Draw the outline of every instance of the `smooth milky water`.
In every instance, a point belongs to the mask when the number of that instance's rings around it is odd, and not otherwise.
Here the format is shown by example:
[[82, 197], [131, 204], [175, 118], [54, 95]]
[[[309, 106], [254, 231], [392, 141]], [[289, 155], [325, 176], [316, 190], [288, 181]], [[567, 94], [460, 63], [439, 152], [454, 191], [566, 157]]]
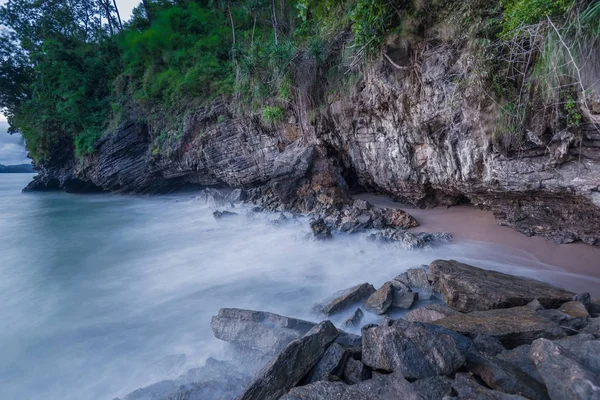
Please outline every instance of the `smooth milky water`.
[[[406, 251], [396, 245], [384, 245], [368, 241], [364, 235], [343, 236], [327, 242], [313, 241], [309, 236], [308, 220], [304, 218], [279, 226], [269, 223], [278, 215], [269, 213], [246, 216], [247, 208], [238, 208], [239, 216], [217, 221], [212, 216], [212, 208], [195, 200], [193, 194], [155, 197], [131, 197], [111, 195], [71, 195], [63, 193], [20, 193], [33, 175], [0, 173], [0, 399], [58, 399], [62, 400], [111, 399], [163, 379], [173, 378], [190, 368], [202, 365], [207, 357], [221, 355], [223, 347], [212, 335], [209, 322], [221, 306], [263, 310], [311, 320], [318, 320], [310, 311], [312, 304], [337, 290], [367, 281], [377, 286], [408, 268], [443, 258], [453, 258], [476, 265], [560, 283], [565, 277], [580, 278], [522, 252], [512, 253], [501, 247], [482, 242], [463, 240], [428, 251]], [[584, 277], [590, 288], [597, 288], [600, 281], [597, 277]]]

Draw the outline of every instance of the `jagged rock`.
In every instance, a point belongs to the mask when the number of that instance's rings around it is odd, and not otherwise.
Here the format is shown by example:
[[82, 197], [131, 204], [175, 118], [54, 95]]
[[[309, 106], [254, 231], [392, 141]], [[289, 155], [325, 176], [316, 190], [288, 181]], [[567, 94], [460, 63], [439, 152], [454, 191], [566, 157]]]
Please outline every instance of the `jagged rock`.
[[243, 201], [245, 196], [244, 191], [240, 188], [236, 188], [227, 194], [226, 198], [226, 201], [234, 203], [238, 203]]
[[543, 384], [535, 380], [518, 368], [507, 362], [494, 357], [475, 353], [472, 353], [467, 356], [467, 367], [471, 373], [478, 376], [491, 388], [506, 393], [520, 395], [532, 400], [548, 400], [549, 398], [546, 389]]
[[391, 374], [385, 375], [375, 374], [372, 379], [366, 380], [354, 385], [349, 385], [339, 382], [329, 382], [321, 381], [308, 385], [293, 388], [290, 392], [279, 400], [388, 400], [392, 399], [413, 400], [428, 400], [416, 391], [412, 385], [399, 374]]
[[416, 219], [409, 214], [402, 210], [398, 209], [389, 209], [385, 211], [384, 216], [385, 224], [393, 228], [398, 228], [407, 229], [419, 226], [419, 224]]
[[380, 230], [375, 233], [370, 235], [369, 237], [374, 240], [380, 240], [386, 242], [397, 242], [402, 245], [403, 248], [410, 250], [427, 248], [435, 244], [448, 242], [452, 240], [452, 235], [448, 233], [429, 233], [419, 232], [421, 233], [410, 232], [403, 229], [395, 228], [386, 228]]
[[206, 188], [199, 193], [197, 197], [198, 200], [206, 203], [211, 206], [216, 206], [223, 205], [226, 201], [224, 193], [216, 189], [210, 188]]
[[487, 335], [481, 334], [473, 338], [473, 343], [476, 349], [480, 352], [487, 355], [494, 356], [504, 351], [505, 349], [500, 341], [495, 337]]
[[517, 368], [539, 383], [543, 383], [542, 378], [535, 367], [529, 356], [530, 350], [530, 344], [522, 345], [510, 350], [506, 350], [500, 353], [495, 357], [506, 362]]
[[375, 292], [375, 288], [369, 283], [364, 283], [335, 293], [333, 299], [316, 305], [314, 309], [317, 312], [330, 315], [343, 310], [354, 304], [364, 300]]
[[429, 278], [432, 282], [432, 286], [435, 291], [441, 293], [446, 303], [451, 307], [462, 312], [481, 311], [519, 306], [523, 306], [536, 299], [546, 308], [555, 308], [570, 300], [574, 294], [565, 290], [537, 281], [505, 274], [499, 272], [482, 269], [455, 261], [436, 260], [430, 264]]
[[526, 307], [527, 307], [535, 311], [545, 310], [545, 307], [536, 299], [527, 304]]
[[600, 399], [600, 382], [599, 375], [594, 373], [577, 361], [575, 356], [563, 347], [545, 339], [539, 339], [532, 343], [530, 351], [530, 356], [546, 385], [551, 399], [588, 400], [596, 400]]
[[453, 387], [457, 393], [459, 399], [488, 400], [526, 400], [525, 397], [518, 395], [504, 393], [490, 389], [476, 382], [470, 374], [461, 373], [457, 373], [454, 380]]
[[380, 315], [385, 313], [389, 308], [392, 304], [393, 298], [393, 288], [391, 282], [386, 282], [381, 288], [376, 291], [368, 297], [365, 303], [365, 309], [376, 314]]
[[572, 300], [578, 302], [582, 303], [588, 311], [589, 311], [591, 304], [591, 296], [589, 293], [585, 292], [586, 293], [581, 293], [574, 296]]
[[571, 352], [576, 358], [578, 362], [598, 376], [600, 376], [600, 340], [597, 340], [596, 336], [591, 334], [578, 334], [580, 335], [571, 336], [566, 338], [553, 341], [556, 344]]
[[362, 310], [359, 308], [357, 308], [352, 316], [345, 321], [342, 325], [342, 327], [349, 328], [355, 328], [359, 326], [360, 326], [360, 321], [362, 320], [363, 314]]
[[363, 362], [373, 369], [400, 373], [408, 379], [418, 379], [438, 375], [449, 375], [465, 363], [465, 357], [459, 349], [461, 345], [457, 343], [456, 334], [442, 330], [437, 331], [425, 324], [400, 320], [396, 320], [389, 325], [364, 327], [362, 333]]
[[418, 308], [407, 313], [403, 318], [408, 321], [428, 323], [434, 321], [450, 316], [456, 315], [461, 313], [443, 304], [431, 304], [424, 307]]
[[403, 283], [411, 289], [413, 290], [426, 291], [431, 292], [432, 288], [429, 282], [428, 274], [427, 270], [427, 266], [422, 266], [418, 268], [412, 268], [394, 278], [394, 281], [398, 281]]
[[331, 322], [325, 321], [314, 327], [301, 338], [291, 342], [262, 370], [245, 391], [237, 400], [277, 400], [298, 383], [301, 379], [318, 361], [337, 337], [338, 331]]
[[342, 377], [345, 382], [349, 384], [356, 384], [363, 381], [371, 378], [371, 372], [360, 360], [356, 360], [350, 357], [345, 364]]
[[368, 201], [360, 199], [356, 199], [355, 201], [354, 199], [353, 206], [356, 208], [363, 211], [369, 210], [371, 207], [370, 203]]
[[322, 218], [320, 218], [311, 222], [310, 221], [310, 226], [313, 233], [316, 238], [321, 239], [327, 239], [332, 237], [331, 233], [331, 229], [329, 227]]
[[266, 312], [255, 311], [230, 308], [219, 309], [218, 315], [211, 318], [211, 327], [215, 336], [219, 339], [259, 351], [265, 354], [275, 355], [291, 342], [303, 336], [314, 327], [314, 323]]
[[505, 347], [512, 348], [522, 344], [530, 343], [534, 340], [542, 337], [551, 339], [564, 337], [565, 333], [557, 324], [539, 315], [534, 311], [525, 306], [485, 311], [478, 311], [465, 314], [458, 314], [434, 321], [431, 323], [473, 337], [483, 334], [498, 338]]
[[419, 293], [415, 292], [406, 292], [400, 293], [396, 292], [393, 299], [393, 304], [395, 308], [410, 309], [419, 298]]
[[321, 358], [308, 374], [303, 381], [307, 384], [323, 380], [328, 380], [333, 376], [341, 377], [343, 372], [346, 361], [349, 355], [345, 348], [339, 344], [334, 342], [330, 345]]
[[452, 385], [453, 381], [447, 377], [443, 376], [436, 376], [434, 377], [430, 377], [418, 380], [412, 383], [412, 388], [416, 391], [422, 396], [426, 399], [441, 399], [445, 396], [452, 396]]
[[230, 217], [238, 215], [238, 213], [225, 210], [223, 211], [217, 210], [213, 212], [213, 217], [216, 219], [220, 219], [228, 217]]
[[573, 318], [586, 318], [590, 317], [586, 307], [582, 302], [578, 301], [570, 301], [561, 305], [558, 310], [565, 314], [566, 314]]

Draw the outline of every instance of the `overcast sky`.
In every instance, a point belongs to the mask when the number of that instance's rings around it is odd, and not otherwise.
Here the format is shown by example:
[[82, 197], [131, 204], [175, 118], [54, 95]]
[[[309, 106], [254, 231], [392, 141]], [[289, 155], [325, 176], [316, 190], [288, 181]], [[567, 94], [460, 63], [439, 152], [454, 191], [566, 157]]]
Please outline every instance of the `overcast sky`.
[[[26, 163], [31, 162], [26, 159], [26, 153], [20, 136], [16, 135], [9, 135], [6, 133], [7, 127], [5, 116], [0, 112], [0, 164], [8, 165]], [[123, 20], [128, 20], [131, 15], [132, 9], [139, 4], [141, 0], [116, 0], [120, 13]], [[0, 5], [6, 4], [6, 0], [0, 0]]]
[[0, 121], [0, 164], [6, 165], [10, 165], [30, 163], [32, 161], [27, 158], [27, 153], [21, 138], [20, 135], [10, 135], [7, 133], [8, 125], [5, 121]]

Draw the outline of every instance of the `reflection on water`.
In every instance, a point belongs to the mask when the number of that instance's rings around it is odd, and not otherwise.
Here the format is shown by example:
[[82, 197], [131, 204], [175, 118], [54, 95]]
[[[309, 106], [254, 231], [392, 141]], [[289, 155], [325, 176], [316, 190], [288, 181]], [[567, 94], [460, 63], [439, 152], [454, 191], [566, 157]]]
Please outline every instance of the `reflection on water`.
[[[432, 250], [420, 252], [405, 251], [396, 246], [373, 243], [360, 236], [339, 237], [332, 241], [318, 242], [310, 240], [307, 220], [302, 218], [283, 225], [269, 223], [277, 216], [269, 213], [247, 215], [247, 208], [238, 208], [239, 216], [216, 221], [209, 206], [198, 202], [189, 194], [164, 197], [129, 197], [106, 195], [70, 195], [62, 193], [19, 193], [31, 175], [0, 175], [0, 319], [4, 327], [0, 331], [0, 392], [5, 399], [111, 399], [162, 379], [171, 378], [221, 352], [222, 346], [212, 335], [209, 325], [210, 318], [222, 306], [265, 310], [315, 321], [309, 310], [313, 303], [337, 290], [367, 281], [377, 286], [410, 267], [428, 263], [437, 258], [452, 258], [473, 264], [560, 283], [566, 276], [597, 289], [600, 278], [578, 279], [556, 267], [539, 262], [526, 253], [507, 253], [506, 248], [476, 241], [461, 241]], [[333, 320], [340, 322], [344, 315]]]

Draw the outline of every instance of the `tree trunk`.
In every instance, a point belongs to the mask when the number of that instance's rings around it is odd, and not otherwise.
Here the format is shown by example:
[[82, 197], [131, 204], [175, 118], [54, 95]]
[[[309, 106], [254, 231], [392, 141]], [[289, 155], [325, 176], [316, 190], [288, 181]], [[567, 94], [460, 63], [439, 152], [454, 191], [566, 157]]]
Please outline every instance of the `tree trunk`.
[[228, 13], [229, 14], [232, 31], [233, 48], [234, 47], [236, 46], [236, 38], [235, 27], [232, 13], [230, 5], [228, 3], [227, 7]]
[[258, 15], [254, 14], [254, 19], [252, 31], [251, 40], [251, 46], [253, 46], [254, 40], [255, 31], [257, 20], [257, 16]]
[[149, 3], [148, 0], [142, 0], [143, 6], [146, 13], [147, 18], [150, 23], [152, 23], [152, 16]]
[[272, 20], [274, 32], [275, 43], [277, 46], [278, 42], [278, 24], [277, 20], [276, 9], [275, 0], [271, 0], [272, 8]]
[[116, 1], [117, 0], [113, 0], [113, 4], [118, 18], [118, 25], [120, 30], [122, 30], [122, 21], [120, 15], [120, 13], [117, 6]]

